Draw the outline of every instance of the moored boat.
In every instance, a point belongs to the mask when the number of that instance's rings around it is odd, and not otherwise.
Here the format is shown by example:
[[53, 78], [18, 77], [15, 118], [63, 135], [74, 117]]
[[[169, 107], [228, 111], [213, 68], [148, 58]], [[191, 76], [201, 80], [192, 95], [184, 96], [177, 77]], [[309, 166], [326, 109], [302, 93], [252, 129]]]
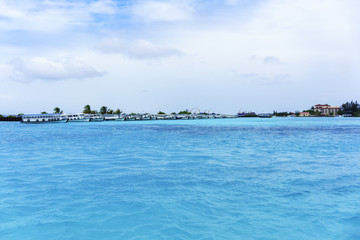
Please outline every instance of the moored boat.
[[99, 122], [104, 121], [104, 117], [100, 114], [86, 114], [85, 116], [90, 118], [90, 121], [93, 122]]
[[123, 116], [119, 115], [116, 119], [115, 117], [115, 121], [125, 121], [125, 116]]
[[67, 117], [69, 122], [88, 122], [90, 121], [90, 117], [86, 116], [82, 113], [77, 113], [79, 114], [65, 114], [63, 115]]
[[130, 114], [131, 115], [127, 115], [125, 118], [125, 121], [134, 121], [135, 119], [134, 115]]
[[29, 114], [27, 115], [23, 115], [22, 118], [21, 122], [26, 123], [66, 123], [68, 120], [68, 118], [60, 114]]
[[124, 121], [125, 119], [125, 117], [119, 114], [103, 114], [102, 116], [104, 117], [104, 121]]
[[261, 118], [271, 118], [274, 116], [272, 114], [268, 113], [261, 113], [263, 114], [258, 114], [258, 117]]

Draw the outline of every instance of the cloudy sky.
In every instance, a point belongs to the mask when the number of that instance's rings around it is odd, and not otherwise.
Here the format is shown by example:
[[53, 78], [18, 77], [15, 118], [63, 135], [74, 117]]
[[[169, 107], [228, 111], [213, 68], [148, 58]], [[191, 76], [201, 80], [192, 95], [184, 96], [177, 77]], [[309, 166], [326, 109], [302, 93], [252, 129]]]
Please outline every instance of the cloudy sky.
[[360, 1], [354, 0], [158, 0], [0, 0], [0, 113], [38, 113], [42, 111], [51, 112], [56, 105], [66, 112], [80, 112], [87, 103], [95, 110], [104, 105], [113, 108], [119, 108], [127, 112], [156, 112], [160, 110], [168, 112], [197, 108], [203, 111], [234, 113], [240, 110], [261, 112], [302, 110], [318, 103], [337, 105], [349, 100], [360, 100]]

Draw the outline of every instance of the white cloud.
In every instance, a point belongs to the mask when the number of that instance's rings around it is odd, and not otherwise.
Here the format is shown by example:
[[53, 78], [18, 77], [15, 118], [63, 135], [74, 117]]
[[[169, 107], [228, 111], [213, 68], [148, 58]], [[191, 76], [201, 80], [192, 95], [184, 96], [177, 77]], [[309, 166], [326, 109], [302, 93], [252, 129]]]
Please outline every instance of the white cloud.
[[162, 47], [156, 45], [146, 40], [142, 39], [138, 39], [134, 41], [130, 42], [118, 39], [119, 38], [109, 38], [111, 39], [106, 39], [101, 43], [97, 49], [105, 53], [120, 53], [125, 55], [131, 58], [142, 59], [162, 58], [167, 57], [174, 56], [178, 56], [182, 54], [180, 51], [174, 48]]
[[114, 14], [117, 12], [117, 8], [115, 3], [111, 0], [101, 0], [97, 1], [90, 3], [89, 7], [89, 11], [92, 13], [101, 14]]
[[280, 64], [280, 62], [276, 57], [272, 56], [268, 56], [263, 59], [263, 63], [267, 65], [275, 65]]
[[10, 63], [13, 67], [13, 78], [20, 81], [29, 81], [37, 79], [50, 80], [80, 79], [103, 76], [105, 72], [100, 72], [96, 70], [92, 67], [88, 65], [77, 59], [73, 58], [64, 59], [59, 61], [53, 61], [46, 58], [40, 57], [34, 57], [25, 61], [20, 59], [15, 59]]
[[194, 12], [194, 7], [189, 4], [185, 2], [175, 1], [168, 2], [156, 1], [148, 1], [144, 2], [141, 2], [133, 6], [132, 12], [134, 16], [138, 19], [145, 21], [151, 21], [155, 22], [166, 21], [174, 21], [185, 20], [191, 17]]
[[33, 0], [23, 1], [9, 1], [5, 0], [0, 2], [0, 30], [21, 30], [30, 31], [51, 32], [55, 32], [66, 28], [70, 28], [76, 26], [86, 26], [87, 24], [97, 22], [92, 14], [102, 14], [109, 15], [117, 13], [117, 7], [114, 1], [110, 0], [100, 0], [92, 2], [87, 2], [83, 1], [75, 2], [65, 0], [53, 1], [37, 1]]
[[23, 13], [18, 9], [14, 6], [13, 6], [6, 1], [0, 1], [0, 9], [1, 9], [0, 13], [0, 17], [9, 18], [19, 18], [23, 16]]

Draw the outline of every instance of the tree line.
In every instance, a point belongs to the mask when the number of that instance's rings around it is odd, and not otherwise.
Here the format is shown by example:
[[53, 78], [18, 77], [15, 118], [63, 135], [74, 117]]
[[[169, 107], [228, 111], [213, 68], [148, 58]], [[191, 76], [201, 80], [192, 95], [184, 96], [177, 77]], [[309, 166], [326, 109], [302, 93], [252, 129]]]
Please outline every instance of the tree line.
[[99, 114], [97, 113], [104, 114], [121, 114], [122, 112], [119, 108], [115, 110], [111, 109], [106, 106], [102, 106], [99, 111], [95, 110], [92, 110], [90, 105], [85, 105], [83, 111], [84, 114]]
[[[360, 104], [356, 101], [351, 101], [345, 103], [341, 105], [341, 109], [338, 113], [339, 115], [343, 115], [345, 114], [349, 116], [360, 117]], [[82, 112], [85, 114], [120, 114], [124, 112], [118, 108], [115, 110], [111, 109], [106, 106], [102, 106], [99, 110], [93, 110], [90, 105], [85, 105]], [[309, 108], [311, 109], [305, 110], [303, 111], [305, 112], [309, 112], [310, 115], [315, 116], [319, 116], [322, 114], [318, 111], [315, 111], [314, 107]], [[274, 111], [273, 114], [275, 116], [288, 116], [292, 114], [291, 112], [278, 112]], [[21, 113], [17, 115], [12, 115], [4, 117], [4, 116], [0, 114], [0, 118], [16, 118], [20, 117], [25, 114]], [[53, 113], [58, 114], [62, 114], [63, 110], [58, 107], [53, 108]], [[187, 110], [183, 110], [185, 111], [181, 111], [177, 114], [191, 114], [191, 112]], [[159, 110], [158, 114], [165, 114], [165, 112]], [[298, 116], [300, 113], [296, 111], [294, 116]], [[41, 114], [49, 114], [45, 111], [42, 111]], [[175, 114], [175, 112], [174, 112], [170, 114]], [[258, 116], [255, 114], [254, 112], [254, 116]]]
[[360, 117], [360, 104], [356, 101], [350, 101], [352, 102], [347, 102], [343, 104], [342, 103], [341, 109], [339, 113], [340, 114], [344, 114], [351, 115], [356, 117]]

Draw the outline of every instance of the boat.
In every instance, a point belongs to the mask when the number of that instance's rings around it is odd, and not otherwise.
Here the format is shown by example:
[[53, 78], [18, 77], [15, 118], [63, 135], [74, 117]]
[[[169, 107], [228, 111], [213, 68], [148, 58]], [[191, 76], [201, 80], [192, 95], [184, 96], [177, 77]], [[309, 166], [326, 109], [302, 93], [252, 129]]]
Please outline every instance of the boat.
[[258, 117], [261, 118], [271, 118], [274, 116], [272, 114], [268, 113], [264, 113], [262, 114], [258, 114]]
[[143, 114], [145, 115], [142, 115], [141, 119], [144, 120], [151, 120], [151, 115], [147, 114]]
[[65, 114], [63, 115], [67, 117], [69, 122], [88, 122], [90, 121], [90, 117], [89, 116], [85, 116], [85, 114], [81, 113], [77, 113], [79, 114]]
[[125, 119], [125, 117], [119, 114], [104, 114], [103, 116], [105, 121], [124, 121]]
[[176, 119], [182, 120], [186, 120], [190, 118], [188, 117], [190, 116], [182, 114], [180, 115], [176, 115]]
[[119, 115], [117, 116], [119, 117], [115, 117], [115, 121], [125, 121], [125, 116]]
[[23, 123], [66, 123], [68, 120], [69, 119], [65, 116], [61, 114], [29, 114], [27, 115], [23, 115], [21, 121]]
[[135, 121], [135, 119], [134, 115], [130, 115], [132, 114], [128, 115], [125, 117], [125, 121]]
[[174, 115], [165, 115], [165, 120], [172, 120], [176, 119]]
[[93, 122], [99, 122], [104, 121], [104, 117], [100, 114], [86, 114], [85, 116], [90, 118], [90, 121]]
[[158, 115], [160, 114], [156, 115], [156, 119], [159, 120], [165, 120], [165, 115]]

